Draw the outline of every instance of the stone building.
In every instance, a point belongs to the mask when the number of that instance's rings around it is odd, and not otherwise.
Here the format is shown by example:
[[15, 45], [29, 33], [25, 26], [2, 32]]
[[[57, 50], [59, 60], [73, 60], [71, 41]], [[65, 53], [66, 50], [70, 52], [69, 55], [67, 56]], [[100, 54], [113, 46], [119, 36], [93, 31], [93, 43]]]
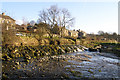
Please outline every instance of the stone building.
[[79, 38], [85, 37], [87, 35], [86, 32], [83, 31], [79, 29], [79, 30], [74, 31], [76, 30], [69, 30], [68, 32], [69, 36]]
[[36, 32], [37, 31], [37, 27], [33, 26], [27, 26], [27, 30], [31, 32]]
[[78, 36], [78, 32], [74, 30], [69, 30], [68, 32], [69, 36], [74, 37], [76, 37], [77, 38]]
[[69, 36], [68, 31], [65, 27], [59, 27], [61, 37], [62, 36]]
[[78, 34], [78, 38], [84, 37], [88, 34], [87, 33], [79, 29], [78, 31], [77, 29]]
[[0, 24], [2, 24], [2, 26], [3, 26], [7, 29], [5, 30], [11, 29], [15, 29], [15, 24], [16, 26], [15, 21], [15, 20], [9, 16], [5, 15], [5, 13], [1, 13], [3, 14], [0, 14]]
[[23, 25], [19, 25], [17, 23], [15, 27], [17, 31], [27, 31], [27, 25], [21, 24]]

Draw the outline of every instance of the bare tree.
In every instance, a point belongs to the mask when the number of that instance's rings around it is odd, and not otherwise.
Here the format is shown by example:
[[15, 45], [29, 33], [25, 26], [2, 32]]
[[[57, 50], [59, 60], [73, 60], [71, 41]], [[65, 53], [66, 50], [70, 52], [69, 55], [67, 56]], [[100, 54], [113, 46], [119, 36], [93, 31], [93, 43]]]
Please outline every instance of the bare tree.
[[56, 6], [58, 5], [53, 5], [48, 9], [40, 11], [39, 18], [39, 22], [43, 22], [50, 25], [51, 26], [49, 26], [51, 30], [57, 25], [57, 26], [62, 27], [69, 27], [73, 25], [74, 18], [72, 18], [68, 10], [66, 9], [60, 9]]
[[33, 19], [31, 22], [30, 20], [30, 25], [33, 26], [35, 25], [35, 21]]
[[100, 35], [104, 35], [105, 34], [104, 31], [98, 31], [99, 36]]
[[27, 25], [28, 23], [27, 17], [26, 19], [24, 16], [22, 20], [24, 25]]
[[61, 11], [61, 15], [63, 15], [59, 17], [60, 23], [59, 22], [60, 26], [65, 27], [69, 27], [73, 25], [74, 19], [75, 18], [71, 18], [71, 16], [68, 10], [66, 9], [62, 9]]

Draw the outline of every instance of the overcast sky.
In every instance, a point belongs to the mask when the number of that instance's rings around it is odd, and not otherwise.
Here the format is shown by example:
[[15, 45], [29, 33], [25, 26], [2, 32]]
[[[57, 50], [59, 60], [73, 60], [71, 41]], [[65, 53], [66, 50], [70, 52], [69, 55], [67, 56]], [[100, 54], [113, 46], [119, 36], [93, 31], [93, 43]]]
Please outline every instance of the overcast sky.
[[38, 17], [39, 17], [38, 15], [40, 10], [48, 8], [52, 5], [56, 5], [60, 8], [64, 8], [68, 9], [72, 16], [73, 17], [75, 18], [75, 22], [74, 27], [70, 28], [73, 29], [79, 29], [83, 30], [88, 33], [92, 33], [92, 32], [96, 33], [100, 30], [107, 32], [117, 32], [118, 34], [118, 2], [4, 2], [3, 4], [2, 2], [2, 7], [1, 11], [3, 11], [8, 15], [14, 18], [17, 22], [18, 23], [22, 23], [22, 19], [24, 18], [29, 21], [33, 20], [37, 21]]

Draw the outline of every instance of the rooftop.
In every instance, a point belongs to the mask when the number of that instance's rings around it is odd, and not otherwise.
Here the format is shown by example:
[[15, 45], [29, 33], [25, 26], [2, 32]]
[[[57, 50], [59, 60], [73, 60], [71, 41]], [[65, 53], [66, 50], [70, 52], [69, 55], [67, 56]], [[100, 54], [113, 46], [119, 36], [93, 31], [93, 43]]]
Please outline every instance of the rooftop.
[[4, 14], [5, 15], [1, 14], [0, 13], [0, 17], [5, 19], [9, 19], [15, 21], [14, 19], [9, 16], [8, 16]]

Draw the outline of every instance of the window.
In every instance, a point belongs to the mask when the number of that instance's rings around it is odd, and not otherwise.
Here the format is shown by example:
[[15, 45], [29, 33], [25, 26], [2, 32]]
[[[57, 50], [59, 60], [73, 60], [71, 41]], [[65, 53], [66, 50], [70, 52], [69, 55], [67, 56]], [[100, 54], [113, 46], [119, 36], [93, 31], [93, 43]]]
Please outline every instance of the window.
[[6, 22], [9, 23], [9, 21]]
[[2, 20], [2, 24], [3, 23], [6, 21]]

